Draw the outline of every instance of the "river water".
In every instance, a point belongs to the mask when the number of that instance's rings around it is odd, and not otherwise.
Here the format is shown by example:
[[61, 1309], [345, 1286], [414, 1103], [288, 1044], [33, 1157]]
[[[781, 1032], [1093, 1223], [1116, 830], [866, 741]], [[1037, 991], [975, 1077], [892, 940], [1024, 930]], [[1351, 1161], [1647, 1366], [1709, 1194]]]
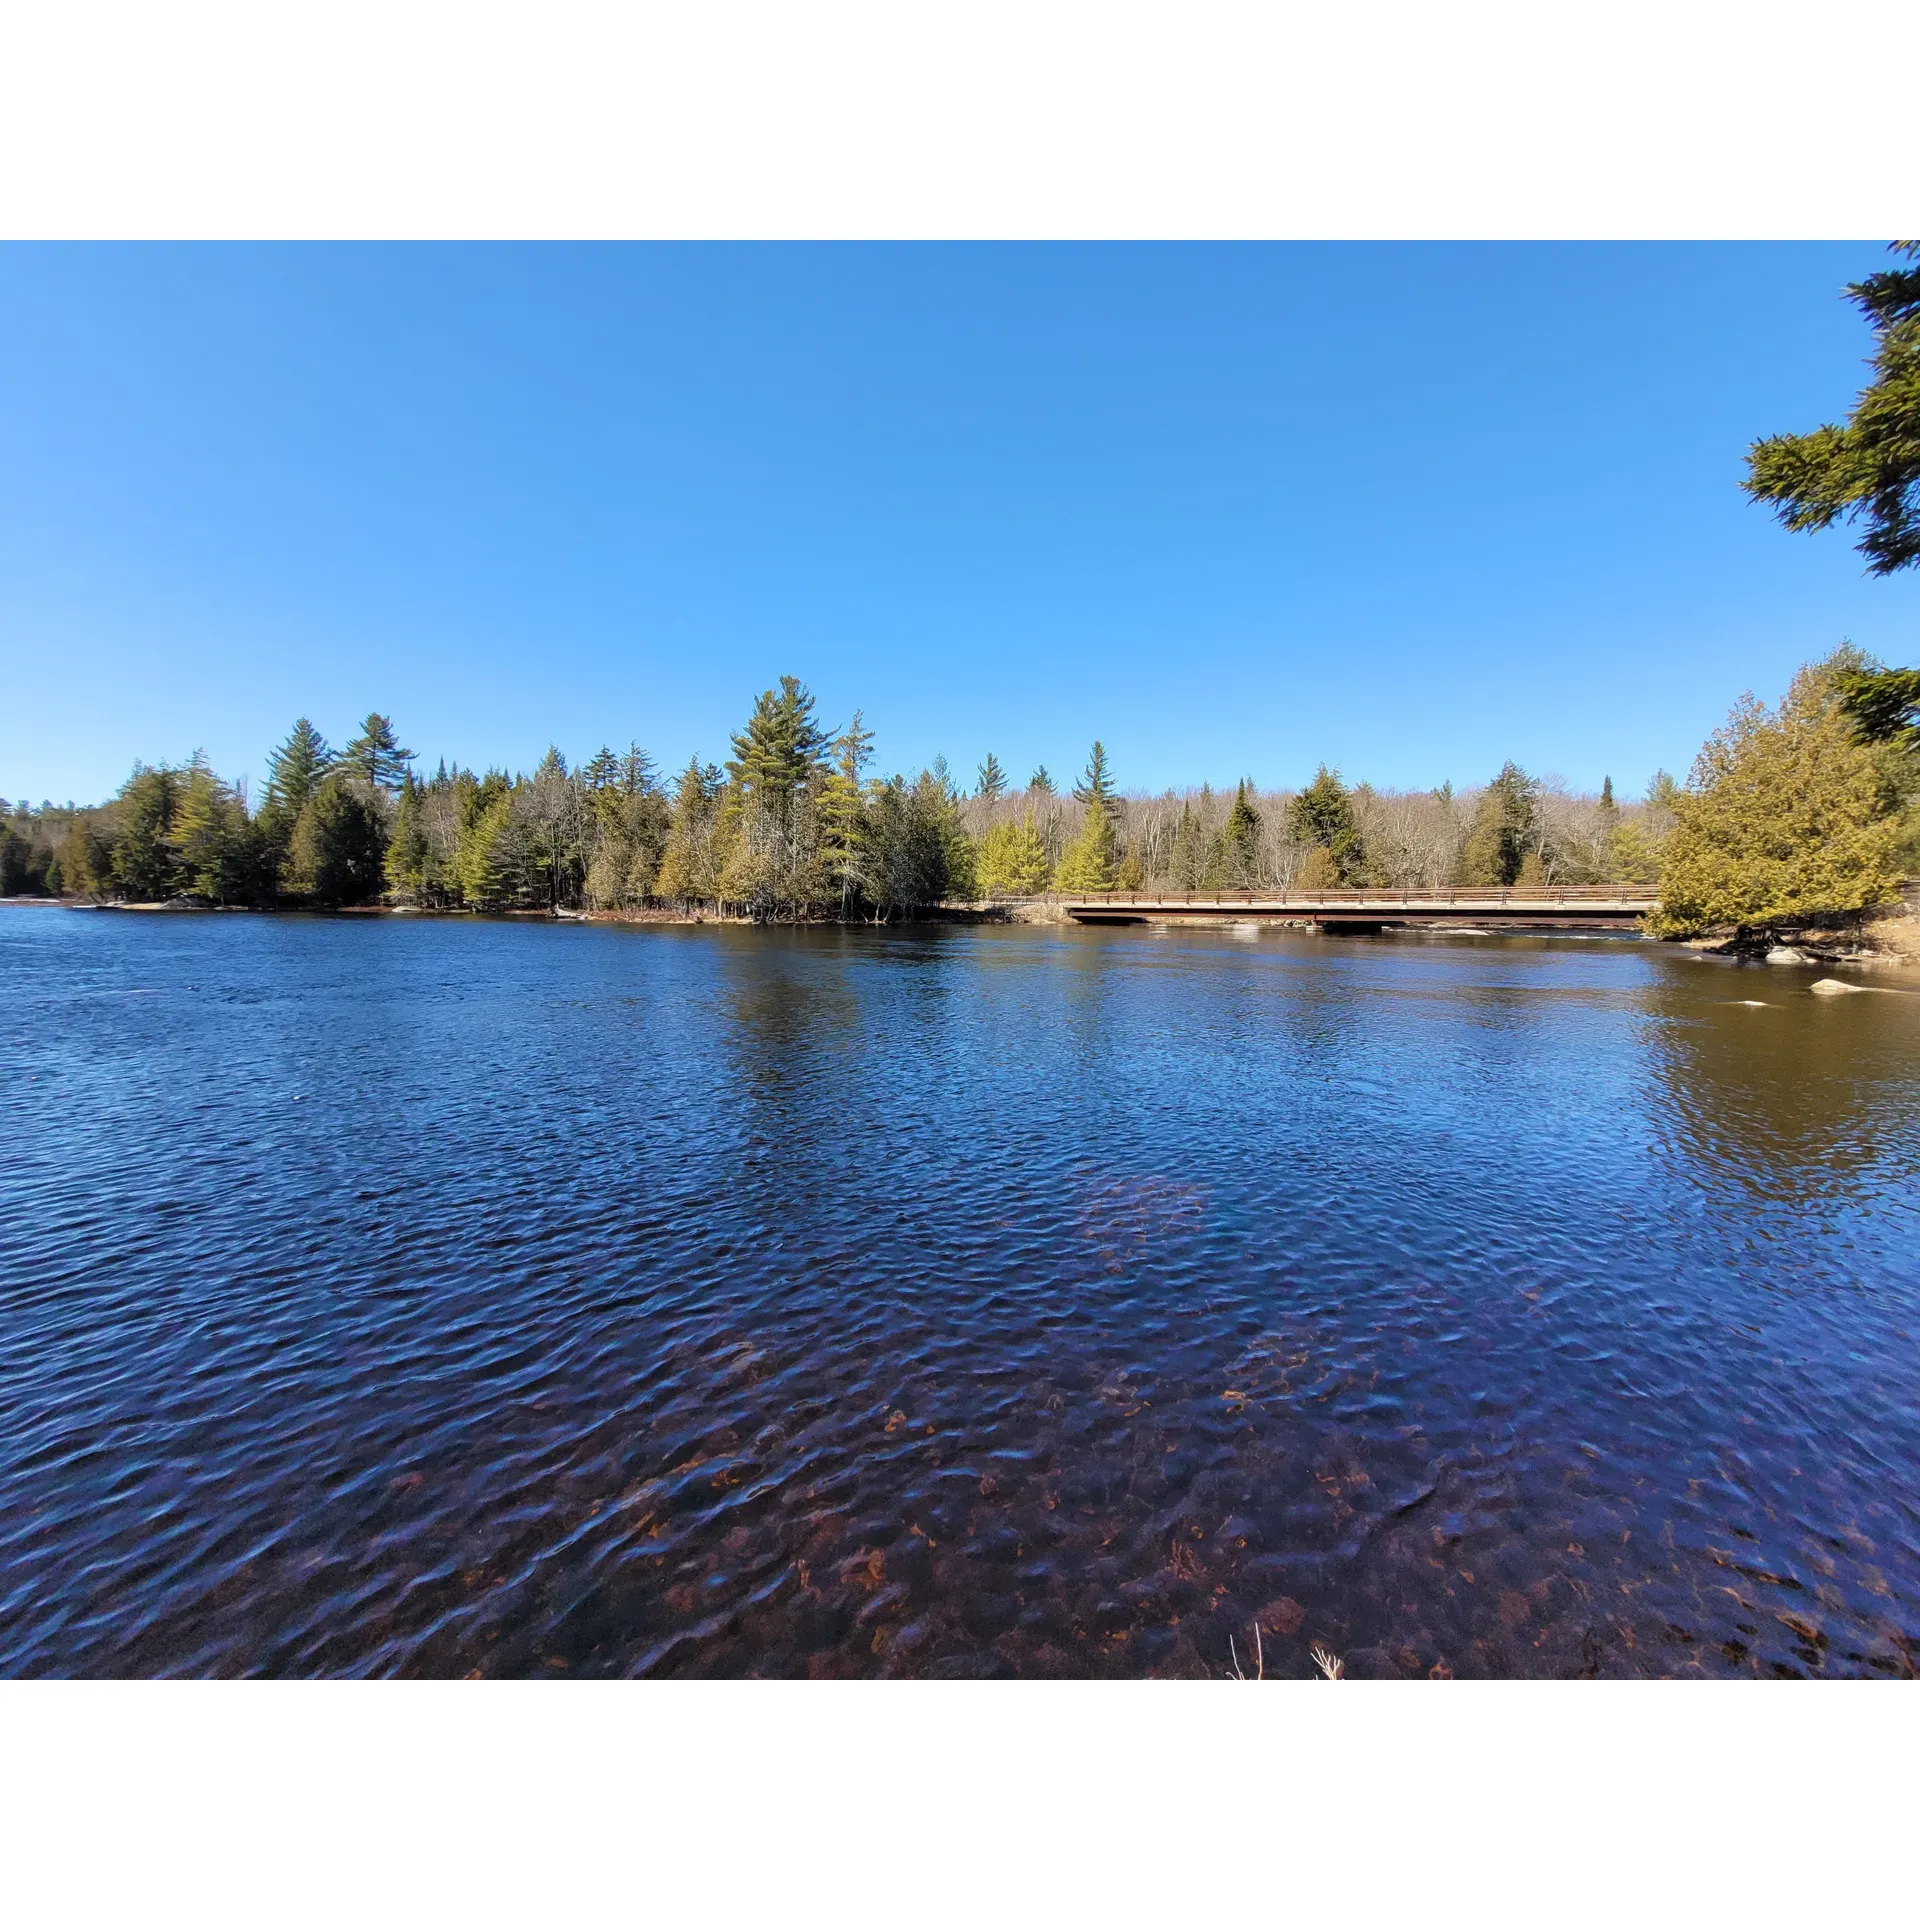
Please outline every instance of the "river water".
[[1316, 1642], [1361, 1676], [1903, 1675], [1920, 1655], [1920, 996], [1811, 994], [1811, 974], [1710, 960], [1629, 941], [1019, 928], [791, 930], [0, 911], [0, 1672], [11, 1675], [1223, 1675], [1259, 1637], [1269, 1675], [1309, 1675]]

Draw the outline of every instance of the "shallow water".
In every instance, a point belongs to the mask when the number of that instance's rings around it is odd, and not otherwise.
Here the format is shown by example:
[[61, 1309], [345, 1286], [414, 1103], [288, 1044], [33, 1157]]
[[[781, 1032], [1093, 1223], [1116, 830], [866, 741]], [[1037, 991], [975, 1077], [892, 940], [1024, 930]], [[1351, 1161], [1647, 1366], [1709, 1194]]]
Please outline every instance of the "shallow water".
[[1920, 1629], [1920, 996], [1813, 996], [1807, 981], [1631, 942], [1018, 929], [808, 931], [15, 911], [0, 911], [0, 1673], [37, 1674], [1220, 1675], [1260, 1619], [1268, 1673], [1307, 1675], [1316, 1641], [1364, 1675], [1909, 1674]]

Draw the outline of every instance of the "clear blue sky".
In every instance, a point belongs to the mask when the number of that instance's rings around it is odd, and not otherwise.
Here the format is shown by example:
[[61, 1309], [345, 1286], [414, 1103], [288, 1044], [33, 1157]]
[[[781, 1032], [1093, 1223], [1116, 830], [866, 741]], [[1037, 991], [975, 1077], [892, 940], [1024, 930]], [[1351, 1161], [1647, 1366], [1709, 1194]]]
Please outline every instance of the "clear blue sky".
[[423, 759], [530, 766], [551, 740], [572, 758], [636, 737], [667, 766], [723, 754], [756, 689], [797, 672], [832, 723], [864, 707], [883, 768], [911, 771], [941, 750], [964, 776], [991, 747], [1012, 773], [1076, 771], [1097, 733], [1125, 786], [1307, 778], [1321, 759], [1383, 786], [1483, 781], [1510, 755], [1532, 770], [1636, 791], [1658, 764], [1679, 772], [1743, 688], [1776, 696], [1795, 665], [1846, 638], [1911, 664], [1920, 579], [1868, 580], [1845, 531], [1791, 539], [1737, 490], [1748, 440], [1840, 416], [1863, 381], [1870, 336], [1839, 290], [1886, 259], [1868, 245], [0, 249], [0, 790], [10, 798], [102, 798], [143, 759], [207, 750], [220, 771], [259, 779], [267, 748], [304, 712], [338, 743], [377, 707]]

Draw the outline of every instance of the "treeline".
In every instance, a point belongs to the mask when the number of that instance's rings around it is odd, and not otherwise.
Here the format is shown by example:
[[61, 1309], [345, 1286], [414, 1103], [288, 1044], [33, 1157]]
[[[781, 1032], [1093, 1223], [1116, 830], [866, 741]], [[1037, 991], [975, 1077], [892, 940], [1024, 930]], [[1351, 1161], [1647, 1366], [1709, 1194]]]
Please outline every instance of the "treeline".
[[1577, 795], [1559, 781], [1536, 779], [1510, 762], [1483, 789], [1394, 792], [1347, 783], [1324, 766], [1304, 790], [1259, 790], [1250, 782], [1114, 799], [1111, 840], [1105, 848], [1088, 844], [1085, 792], [1105, 779], [1104, 755], [1096, 742], [1093, 760], [1072, 796], [1055, 793], [1043, 771], [1025, 791], [1006, 792], [990, 755], [977, 791], [959, 802], [962, 821], [979, 848], [978, 869], [985, 890], [1015, 894], [1043, 889], [1199, 891], [1357, 886], [1540, 885], [1657, 879], [1662, 842], [1671, 825], [1672, 779], [1658, 775], [1642, 800], [1618, 803], [1609, 779], [1598, 795]]
[[219, 906], [350, 908], [382, 902], [445, 910], [704, 908], [759, 918], [904, 917], [941, 900], [977, 898], [974, 844], [960, 821], [960, 797], [940, 765], [910, 782], [867, 778], [872, 738], [858, 718], [831, 740], [816, 721], [814, 698], [792, 677], [759, 698], [724, 767], [695, 761], [667, 782], [642, 748], [602, 749], [578, 768], [551, 750], [530, 775], [441, 766], [422, 778], [386, 716], [370, 714], [358, 737], [338, 753], [304, 717], [274, 753], [258, 807], [197, 755], [184, 766], [138, 765], [113, 801], [95, 808], [18, 807], [0, 823], [0, 891], [133, 903], [190, 901]]
[[1508, 763], [1481, 789], [1387, 793], [1324, 768], [1299, 791], [1234, 788], [1122, 795], [1098, 740], [1078, 783], [1063, 792], [1043, 766], [1016, 788], [990, 752], [964, 792], [941, 759], [912, 779], [870, 777], [873, 740], [858, 714], [834, 736], [818, 723], [813, 696], [791, 676], [759, 696], [723, 765], [693, 761], [668, 780], [637, 744], [570, 766], [556, 749], [525, 775], [441, 765], [424, 778], [379, 713], [337, 753], [305, 718], [273, 753], [258, 807], [197, 756], [181, 767], [139, 765], [113, 801], [90, 809], [16, 808], [0, 827], [0, 889], [101, 900], [338, 908], [384, 903], [450, 911], [673, 909], [776, 920], [907, 918], [935, 904], [1061, 892], [1660, 882], [1662, 931], [1677, 934], [1857, 910], [1889, 898], [1920, 855], [1920, 754], [1912, 746], [1919, 681], [1845, 649], [1801, 674], [1777, 715], [1746, 701], [1705, 749], [1685, 790], [1660, 773], [1640, 800], [1581, 794]]
[[141, 903], [184, 899], [225, 906], [270, 906], [282, 901], [325, 906], [359, 905], [381, 896], [399, 797], [411, 783], [410, 754], [398, 746], [389, 722], [375, 713], [346, 751], [336, 754], [304, 718], [270, 758], [271, 775], [260, 807], [251, 809], [244, 790], [221, 779], [198, 754], [182, 767], [138, 765], [113, 801], [96, 808], [16, 808], [0, 833], [0, 868], [6, 891]]
[[906, 918], [936, 903], [1065, 891], [1241, 889], [1298, 886], [1570, 883], [1654, 877], [1671, 819], [1671, 783], [1662, 776], [1640, 804], [1577, 794], [1508, 765], [1482, 790], [1387, 794], [1323, 768], [1301, 792], [1211, 789], [1123, 796], [1097, 740], [1078, 784], [1062, 792], [1043, 766], [1016, 790], [991, 752], [964, 792], [941, 759], [913, 779], [869, 777], [873, 740], [858, 714], [835, 736], [818, 724], [813, 696], [790, 676], [759, 696], [724, 765], [693, 762], [669, 780], [637, 744], [571, 766], [555, 749], [529, 775], [441, 766], [423, 778], [385, 716], [370, 714], [358, 737], [337, 753], [305, 718], [273, 753], [258, 808], [197, 756], [182, 767], [138, 765], [114, 801], [94, 809], [17, 808], [0, 833], [5, 891], [124, 901], [337, 908], [384, 902], [448, 911], [706, 909], [761, 919]]

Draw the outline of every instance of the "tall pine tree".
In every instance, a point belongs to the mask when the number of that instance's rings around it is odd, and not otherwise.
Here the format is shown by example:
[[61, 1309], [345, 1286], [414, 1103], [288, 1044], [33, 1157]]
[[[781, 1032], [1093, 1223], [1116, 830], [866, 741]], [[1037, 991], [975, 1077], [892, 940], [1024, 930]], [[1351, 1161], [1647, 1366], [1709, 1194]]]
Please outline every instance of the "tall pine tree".
[[1120, 809], [1101, 741], [1095, 741], [1081, 782], [1074, 788], [1074, 798], [1084, 807], [1084, 822], [1081, 834], [1067, 850], [1060, 863], [1055, 882], [1059, 890], [1071, 892], [1107, 892], [1115, 887], [1116, 845], [1115, 819]]
[[305, 716], [297, 720], [285, 742], [269, 753], [267, 790], [263, 798], [263, 812], [278, 809], [292, 820], [313, 796], [336, 757], [324, 738]]
[[412, 751], [400, 747], [389, 719], [377, 713], [367, 715], [360, 735], [350, 744], [341, 757], [342, 766], [355, 773], [370, 786], [381, 791], [397, 793], [402, 784], [408, 763], [415, 757]]
[[736, 756], [727, 763], [727, 770], [739, 794], [781, 812], [823, 763], [828, 738], [814, 719], [815, 697], [792, 675], [781, 677], [779, 691], [762, 691], [744, 729], [731, 737]]

